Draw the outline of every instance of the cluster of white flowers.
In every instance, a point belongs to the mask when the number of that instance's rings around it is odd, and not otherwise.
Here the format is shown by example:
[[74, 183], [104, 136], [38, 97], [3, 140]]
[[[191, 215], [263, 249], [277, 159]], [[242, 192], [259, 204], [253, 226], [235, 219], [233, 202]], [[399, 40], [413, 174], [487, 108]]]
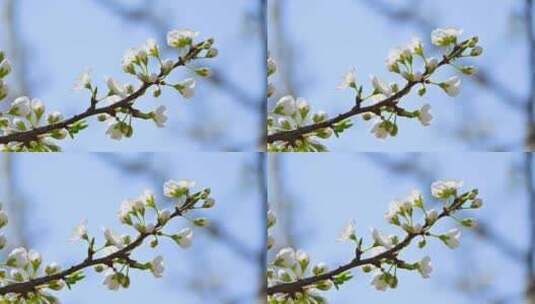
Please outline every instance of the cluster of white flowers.
[[[296, 99], [292, 96], [288, 95], [279, 99], [272, 111], [272, 115], [269, 116], [267, 121], [269, 134], [284, 131], [293, 130], [312, 123], [319, 123], [328, 119], [327, 114], [323, 111], [312, 113], [311, 112], [309, 103], [303, 98]], [[322, 128], [303, 136], [303, 138], [297, 140], [293, 143], [278, 142], [277, 144], [268, 146], [270, 151], [327, 151], [326, 147], [314, 138], [327, 139], [333, 135], [333, 128]]]
[[[133, 136], [132, 120], [135, 118], [154, 121], [155, 125], [160, 128], [165, 126], [167, 119], [166, 106], [160, 105], [154, 110], [147, 113], [133, 107], [137, 99], [145, 95], [148, 89], [152, 89], [152, 95], [156, 98], [160, 96], [162, 87], [171, 87], [180, 93], [184, 98], [189, 99], [194, 95], [196, 84], [195, 77], [190, 77], [176, 83], [165, 81], [172, 71], [179, 67], [186, 67], [194, 72], [194, 76], [207, 77], [213, 75], [208, 67], [190, 67], [190, 61], [207, 58], [213, 58], [218, 55], [218, 51], [214, 46], [214, 40], [210, 38], [197, 43], [193, 40], [200, 33], [185, 29], [170, 31], [167, 36], [168, 46], [177, 50], [178, 55], [174, 58], [162, 59], [160, 47], [154, 39], [147, 40], [145, 44], [137, 48], [128, 49], [122, 60], [122, 69], [125, 73], [135, 76], [137, 84], [127, 83], [122, 83], [111, 77], [105, 77], [107, 91], [105, 95], [99, 96], [97, 86], [92, 83], [91, 75], [89, 69], [79, 75], [74, 86], [78, 90], [88, 90], [91, 95], [91, 105], [86, 111], [75, 116], [71, 119], [65, 119], [61, 113], [55, 111], [44, 116], [45, 108], [42, 102], [38, 99], [31, 100], [27, 97], [16, 98], [7, 112], [0, 112], [0, 138], [20, 133], [26, 135], [22, 138], [13, 135], [0, 146], [0, 150], [11, 151], [57, 151], [61, 149], [51, 139], [62, 139], [69, 135], [73, 136], [85, 128], [87, 124], [84, 119], [91, 116], [97, 116], [99, 121], [105, 122], [109, 125], [105, 133], [112, 139], [117, 140]], [[4, 58], [4, 54], [0, 51], [0, 101], [7, 96], [7, 87], [2, 79], [11, 71], [10, 63]]]
[[[25, 96], [15, 98], [6, 112], [0, 114], [0, 128], [1, 134], [6, 135], [14, 134], [31, 130], [47, 124], [54, 124], [63, 120], [63, 114], [57, 111], [45, 113], [45, 106], [40, 99], [31, 99]], [[64, 128], [58, 128], [40, 136], [38, 140], [27, 142], [11, 142], [3, 147], [0, 146], [0, 150], [15, 151], [23, 149], [28, 149], [34, 151], [60, 151], [60, 147], [51, 139], [62, 140], [69, 134], [69, 130]]]
[[[409, 94], [413, 87], [418, 86], [418, 95], [423, 96], [427, 93], [427, 85], [435, 85], [442, 89], [449, 96], [458, 96], [460, 89], [461, 81], [458, 76], [453, 76], [443, 81], [435, 81], [430, 78], [441, 65], [450, 65], [465, 75], [473, 75], [476, 71], [476, 67], [460, 65], [456, 61], [466, 57], [475, 57], [482, 54], [482, 49], [478, 44], [478, 37], [472, 37], [459, 43], [459, 37], [463, 31], [453, 28], [435, 29], [431, 35], [432, 43], [444, 49], [444, 53], [438, 58], [426, 56], [422, 41], [414, 37], [406, 46], [394, 49], [390, 51], [386, 60], [386, 66], [389, 71], [399, 75], [404, 79], [405, 84], [402, 88], [397, 82], [387, 83], [373, 75], [369, 76], [372, 87], [370, 94], [364, 94], [364, 87], [358, 83], [355, 69], [350, 69], [343, 77], [337, 89], [352, 89], [355, 93], [355, 106], [347, 112], [335, 117], [341, 117], [326, 123], [322, 120], [305, 121], [297, 109], [297, 105], [292, 105], [291, 101], [294, 97], [288, 96], [282, 97], [273, 108], [268, 118], [268, 151], [325, 151], [326, 147], [318, 142], [314, 138], [324, 139], [330, 137], [333, 133], [337, 135], [353, 126], [349, 118], [356, 115], [361, 115], [364, 120], [371, 121], [371, 131], [377, 138], [384, 139], [390, 136], [396, 136], [398, 132], [398, 118], [403, 117], [417, 120], [424, 126], [429, 126], [433, 118], [431, 114], [431, 105], [427, 103], [422, 104], [418, 109], [409, 110], [400, 106], [399, 100]], [[419, 57], [423, 67], [418, 68], [415, 63]], [[308, 104], [303, 103], [302, 108], [306, 109], [305, 114], [310, 110]], [[268, 61], [268, 71], [276, 71], [271, 69]], [[325, 120], [326, 115], [321, 112]], [[279, 136], [285, 134], [289, 136]]]
[[[325, 263], [319, 263], [311, 267], [309, 255], [302, 250], [296, 250], [289, 247], [280, 249], [268, 266], [267, 272], [268, 282], [268, 303], [273, 304], [302, 303], [324, 303], [328, 302], [320, 292], [339, 286], [352, 279], [351, 269], [359, 267], [366, 273], [371, 273], [371, 285], [378, 290], [383, 291], [389, 288], [396, 288], [398, 284], [397, 274], [399, 270], [415, 271], [424, 279], [429, 278], [433, 268], [430, 256], [425, 256], [413, 262], [407, 262], [400, 257], [401, 251], [408, 247], [412, 242], [418, 239], [417, 244], [419, 248], [424, 248], [429, 238], [435, 238], [441, 241], [449, 248], [453, 249], [459, 246], [461, 232], [457, 227], [439, 234], [430, 231], [441, 218], [451, 218], [464, 227], [473, 228], [476, 222], [473, 218], [459, 219], [456, 215], [460, 210], [479, 209], [482, 205], [482, 201], [478, 196], [478, 190], [474, 189], [463, 193], [459, 191], [462, 183], [458, 181], [437, 181], [431, 185], [431, 192], [433, 197], [443, 202], [441, 211], [426, 208], [422, 194], [414, 189], [406, 198], [399, 200], [394, 200], [385, 214], [385, 220], [389, 223], [402, 229], [405, 234], [404, 238], [397, 235], [385, 235], [375, 227], [371, 229], [371, 241], [366, 246], [364, 238], [357, 236], [355, 221], [351, 221], [343, 227], [337, 240], [351, 242], [355, 247], [355, 258], [348, 263], [332, 270], [327, 267]], [[272, 227], [277, 221], [271, 210], [268, 214], [268, 227]], [[268, 243], [268, 249], [273, 247], [273, 240], [270, 236]], [[417, 215], [418, 211], [422, 214], [421, 219]]]
[[[139, 81], [139, 85], [123, 84], [110, 77], [105, 77], [108, 93], [102, 100], [108, 105], [113, 105], [119, 103], [144, 88], [153, 87], [153, 96], [157, 98], [161, 93], [162, 86], [167, 86], [173, 88], [181, 94], [184, 98], [188, 99], [194, 96], [196, 84], [195, 78], [190, 77], [173, 84], [163, 81], [178, 66], [184, 66], [192, 60], [202, 58], [214, 58], [218, 53], [217, 49], [213, 47], [214, 39], [208, 39], [196, 45], [194, 39], [200, 34], [189, 29], [171, 30], [167, 36], [167, 45], [178, 50], [178, 59], [169, 58], [165, 59], [161, 57], [160, 47], [154, 39], [148, 39], [141, 47], [128, 49], [123, 57], [121, 64], [124, 72], [134, 76]], [[106, 134], [112, 139], [119, 140], [133, 135], [133, 130], [131, 122], [131, 117], [153, 120], [157, 127], [164, 127], [167, 120], [166, 107], [162, 105], [158, 106], [155, 110], [147, 113], [132, 108], [132, 100], [130, 102], [111, 114], [106, 113], [99, 115], [99, 120], [108, 123]], [[96, 96], [96, 90], [92, 87], [90, 73], [86, 71], [79, 76], [74, 88], [90, 90]], [[211, 70], [206, 67], [194, 68], [195, 76], [208, 77], [212, 75]], [[159, 67], [151, 72], [151, 66], [155, 64]], [[150, 61], [154, 59], [154, 64]]]
[[[208, 219], [204, 217], [189, 218], [188, 213], [195, 209], [212, 208], [215, 204], [214, 199], [210, 197], [210, 188], [204, 188], [194, 192], [195, 183], [187, 180], [177, 181], [169, 180], [163, 187], [164, 195], [173, 201], [172, 208], [165, 209], [159, 207], [152, 192], [146, 190], [138, 198], [123, 200], [118, 213], [119, 220], [122, 224], [133, 227], [137, 231], [137, 235], [118, 234], [108, 228], [103, 228], [104, 244], [97, 248], [95, 237], [91, 236], [87, 227], [87, 221], [83, 220], [73, 231], [70, 240], [86, 242], [88, 255], [84, 261], [75, 266], [63, 268], [56, 263], [51, 263], [41, 268], [42, 261], [41, 256], [38, 252], [20, 247], [11, 251], [0, 268], [0, 303], [59, 303], [58, 299], [49, 293], [50, 290], [61, 290], [66, 286], [70, 287], [85, 277], [82, 269], [90, 267], [104, 276], [103, 284], [111, 290], [117, 290], [128, 287], [130, 283], [129, 272], [134, 269], [151, 272], [155, 278], [161, 278], [165, 269], [163, 257], [159, 255], [147, 262], [139, 262], [132, 257], [132, 251], [142, 245], [145, 240], [150, 240], [150, 247], [158, 247], [160, 238], [169, 238], [182, 248], [188, 248], [192, 245], [193, 231], [191, 227], [185, 227], [174, 233], [167, 233], [163, 231], [167, 224], [172, 218], [181, 217], [188, 220], [195, 227], [204, 227], [208, 225]], [[8, 220], [6, 214], [0, 210], [0, 227], [6, 226]], [[0, 236], [0, 249], [6, 245], [6, 237]], [[151, 221], [151, 212], [153, 216]]]

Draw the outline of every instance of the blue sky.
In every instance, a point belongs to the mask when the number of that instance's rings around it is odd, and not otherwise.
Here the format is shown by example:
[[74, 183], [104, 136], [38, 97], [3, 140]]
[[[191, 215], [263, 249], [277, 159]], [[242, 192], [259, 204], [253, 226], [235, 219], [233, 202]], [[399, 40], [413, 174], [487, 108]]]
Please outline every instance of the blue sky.
[[[521, 154], [501, 153], [435, 153], [413, 154], [347, 154], [334, 153], [327, 155], [281, 155], [280, 159], [284, 186], [294, 204], [295, 219], [293, 223], [297, 248], [302, 248], [310, 254], [312, 263], [325, 262], [333, 268], [351, 260], [354, 249], [350, 244], [337, 242], [338, 233], [349, 220], [355, 219], [358, 235], [369, 239], [369, 229], [373, 226], [389, 233], [400, 232], [384, 222], [383, 216], [391, 200], [405, 197], [413, 189], [420, 189], [426, 196], [430, 195], [429, 184], [423, 184], [413, 176], [406, 174], [396, 175], [370, 160], [373, 158], [395, 159], [412, 161], [439, 179], [458, 179], [464, 181], [465, 189], [478, 188], [485, 205], [480, 211], [465, 214], [479, 219], [519, 248], [525, 248], [527, 240], [526, 198], [521, 184], [512, 172], [522, 161]], [[423, 251], [413, 248], [402, 256], [410, 260], [416, 260], [426, 255], [431, 255], [434, 269], [430, 280], [423, 280], [417, 273], [404, 273], [400, 275], [400, 283], [397, 289], [382, 293], [369, 286], [370, 277], [359, 271], [354, 271], [356, 278], [338, 291], [326, 293], [331, 303], [349, 303], [355, 298], [364, 303], [483, 303], [483, 298], [471, 299], [461, 295], [455, 284], [462, 275], [473, 283], [482, 277], [490, 279], [490, 294], [501, 295], [518, 295], [522, 292], [524, 273], [519, 265], [503, 255], [492, 245], [476, 237], [469, 231], [464, 231], [459, 250], [450, 250], [438, 242], [431, 242]], [[451, 221], [438, 226], [435, 231], [444, 231], [453, 226]], [[270, 188], [270, 202], [276, 205], [274, 189], [271, 181]]]
[[[88, 220], [90, 231], [102, 239], [101, 227], [106, 226], [121, 232], [129, 232], [127, 228], [119, 225], [116, 215], [122, 200], [140, 195], [144, 189], [151, 189], [161, 196], [163, 186], [150, 177], [121, 171], [108, 160], [106, 154], [29, 155], [12, 155], [15, 184], [25, 199], [27, 214], [27, 228], [30, 247], [42, 252], [44, 261], [68, 265], [84, 259], [85, 247], [68, 241], [73, 227], [84, 218]], [[101, 286], [101, 275], [88, 271], [88, 278], [69, 292], [59, 292], [63, 303], [135, 303], [148, 300], [166, 303], [219, 303], [224, 300], [213, 295], [219, 292], [229, 299], [241, 299], [241, 303], [250, 303], [257, 289], [251, 287], [258, 277], [258, 264], [241, 257], [229, 246], [209, 236], [200, 229], [195, 229], [194, 245], [188, 250], [182, 250], [169, 242], [161, 242], [162, 246], [157, 252], [150, 249], [142, 249], [134, 255], [148, 259], [160, 254], [165, 257], [166, 271], [164, 278], [157, 280], [148, 273], [133, 273], [131, 289], [112, 292]], [[176, 179], [187, 178], [197, 181], [199, 186], [210, 186], [217, 203], [215, 208], [202, 213], [251, 250], [259, 250], [263, 231], [260, 218], [259, 192], [249, 169], [255, 162], [255, 155], [227, 153], [163, 154], [154, 155], [146, 154], [122, 154], [121, 159], [145, 159], [144, 164], [158, 169], [168, 178]], [[193, 278], [203, 277], [207, 282], [222, 289], [212, 288], [213, 294], [200, 299], [189, 285]], [[179, 229], [185, 226], [184, 221], [169, 225], [169, 229]], [[6, 200], [3, 193], [0, 200]]]
[[[292, 71], [296, 93], [309, 101], [312, 109], [323, 110], [332, 115], [347, 111], [352, 106], [354, 95], [350, 90], [340, 92], [336, 87], [344, 73], [352, 67], [356, 68], [358, 81], [370, 89], [369, 75], [374, 74], [387, 81], [401, 80], [386, 70], [384, 61], [390, 49], [407, 43], [414, 36], [420, 36], [426, 45], [430, 45], [430, 32], [423, 32], [411, 23], [398, 23], [378, 14], [361, 0], [341, 0], [337, 1], [305, 0], [285, 1], [271, 0], [282, 5], [283, 29], [293, 51], [294, 66]], [[524, 134], [524, 117], [522, 113], [507, 106], [489, 90], [474, 85], [468, 77], [462, 77], [464, 82], [460, 97], [451, 98], [436, 88], [430, 89], [423, 100], [413, 93], [403, 103], [413, 110], [426, 103], [431, 103], [434, 119], [431, 126], [424, 128], [417, 121], [407, 120], [400, 121], [399, 136], [382, 142], [369, 134], [370, 125], [360, 119], [354, 119], [355, 127], [340, 138], [326, 141], [331, 151], [431, 151], [488, 150], [496, 146], [506, 145], [508, 150], [520, 150]], [[493, 1], [491, 6], [487, 0], [452, 0], [448, 1], [418, 1], [422, 7], [420, 11], [429, 21], [442, 27], [452, 26], [464, 29], [465, 36], [478, 35], [485, 51], [483, 57], [465, 61], [490, 71], [491, 75], [509, 88], [518, 96], [525, 96], [527, 92], [526, 50], [523, 33], [518, 31], [518, 23], [513, 16], [518, 15], [523, 7], [523, 1]], [[459, 138], [460, 130], [467, 127], [473, 130], [483, 130], [486, 135], [468, 143]], [[393, 9], [406, 7], [417, 1], [398, 0], [383, 2]], [[455, 72], [448, 68], [440, 72], [435, 79], [445, 79]], [[271, 38], [270, 45], [273, 57], [277, 60], [276, 42]], [[269, 38], [275, 37], [272, 26]], [[275, 76], [273, 83], [277, 84], [280, 79]], [[437, 51], [427, 51], [435, 56]], [[289, 92], [279, 91], [283, 95]]]
[[[72, 91], [73, 83], [78, 74], [89, 67], [97, 84], [102, 85], [104, 76], [111, 76], [123, 81], [132, 80], [122, 72], [120, 63], [123, 55], [128, 48], [139, 46], [152, 36], [162, 42], [166, 38], [141, 22], [127, 22], [92, 1], [64, 1], [60, 0], [42, 1], [21, 1], [17, 21], [17, 30], [26, 47], [29, 69], [30, 87], [34, 97], [41, 98], [50, 110], [60, 110], [67, 116], [84, 110], [88, 104], [88, 94]], [[254, 151], [260, 126], [258, 111], [240, 106], [241, 98], [226, 93], [200, 78], [196, 98], [186, 101], [175, 92], [166, 89], [160, 99], [143, 98], [139, 103], [141, 109], [154, 109], [161, 104], [167, 105], [169, 120], [166, 129], [157, 129], [152, 122], [143, 121], [135, 123], [136, 137], [118, 142], [109, 140], [105, 134], [105, 125], [91, 120], [92, 127], [83, 132], [76, 141], [68, 140], [62, 143], [65, 151], [129, 151], [218, 150], [237, 149]], [[250, 22], [257, 9], [256, 2], [244, 0], [227, 2], [207, 0], [191, 1], [183, 5], [171, 0], [154, 1], [154, 11], [168, 24], [169, 30], [175, 28], [190, 28], [201, 32], [200, 38], [214, 37], [221, 55], [217, 59], [203, 62], [213, 67], [242, 91], [254, 102], [260, 102], [264, 87], [263, 72], [262, 47], [254, 23]], [[200, 142], [198, 133], [204, 128], [218, 136]], [[143, 1], [117, 1], [131, 8], [137, 8]], [[188, 73], [175, 73], [172, 79], [176, 81], [185, 78]]]

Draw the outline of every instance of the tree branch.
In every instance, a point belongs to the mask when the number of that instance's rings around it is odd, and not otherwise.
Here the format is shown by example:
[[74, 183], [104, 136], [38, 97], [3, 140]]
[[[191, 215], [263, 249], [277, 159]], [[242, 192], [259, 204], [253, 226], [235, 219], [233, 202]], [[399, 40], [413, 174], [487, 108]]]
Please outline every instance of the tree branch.
[[[268, 144], [278, 141], [283, 141], [292, 143], [299, 139], [303, 138], [305, 135], [324, 128], [332, 128], [337, 123], [357, 115], [370, 112], [377, 114], [381, 112], [381, 108], [387, 106], [395, 108], [396, 105], [401, 98], [409, 94], [414, 86], [420, 83], [428, 83], [428, 78], [433, 72], [426, 70], [421, 80], [417, 81], [408, 81], [402, 89], [393, 95], [375, 104], [369, 106], [363, 107], [357, 104], [347, 112], [338, 115], [330, 119], [304, 126], [288, 131], [282, 131], [268, 135], [266, 139]], [[455, 54], [460, 50], [460, 46], [467, 43], [468, 39], [455, 46], [451, 52], [443, 57], [443, 58], [438, 64], [435, 70], [444, 65], [449, 64]]]
[[[152, 82], [143, 82], [142, 86], [133, 93], [125, 97], [117, 102], [105, 107], [96, 108], [94, 102], [89, 106], [86, 111], [82, 112], [60, 122], [43, 126], [26, 131], [14, 133], [8, 135], [0, 136], [0, 144], [7, 144], [11, 142], [17, 142], [28, 143], [31, 141], [39, 139], [40, 136], [45, 135], [53, 131], [68, 128], [69, 126], [86, 118], [102, 114], [107, 114], [114, 115], [118, 109], [126, 107], [127, 108], [137, 99], [145, 94], [146, 90], [153, 86], [160, 84], [164, 80], [160, 78], [166, 75], [165, 71], [161, 70], [156, 81]], [[180, 66], [184, 66], [191, 60], [196, 59], [196, 56], [201, 52], [204, 41], [192, 46], [189, 52], [184, 57], [180, 57], [178, 61], [173, 66], [174, 69]]]
[[[10, 293], [25, 294], [35, 291], [39, 287], [58, 280], [64, 280], [70, 275], [89, 267], [99, 265], [112, 265], [116, 259], [124, 259], [128, 261], [132, 251], [141, 245], [147, 237], [157, 234], [163, 227], [165, 225], [159, 222], [155, 225], [154, 231], [150, 233], [141, 232], [135, 240], [124, 248], [106, 256], [100, 258], [94, 259], [92, 253], [88, 251], [88, 255], [84, 261], [56, 274], [49, 275], [36, 278], [24, 282], [11, 284], [0, 288], [0, 295], [5, 295]], [[170, 219], [181, 216], [188, 211], [193, 208], [195, 201], [188, 197], [188, 199], [182, 207], [177, 207], [170, 217]]]
[[306, 287], [325, 280], [332, 280], [335, 276], [350, 270], [354, 268], [366, 265], [379, 265], [381, 260], [388, 259], [396, 261], [399, 251], [410, 245], [411, 241], [418, 236], [422, 236], [428, 234], [428, 229], [441, 218], [448, 216], [455, 210], [461, 206], [463, 202], [456, 197], [450, 208], [444, 208], [442, 212], [438, 215], [437, 220], [433, 223], [426, 221], [420, 233], [407, 233], [406, 237], [398, 244], [385, 252], [369, 258], [361, 259], [360, 254], [357, 254], [355, 258], [350, 262], [339, 267], [333, 270], [320, 275], [308, 277], [294, 282], [280, 284], [268, 287], [267, 294], [271, 295], [279, 293], [294, 294], [303, 291]]

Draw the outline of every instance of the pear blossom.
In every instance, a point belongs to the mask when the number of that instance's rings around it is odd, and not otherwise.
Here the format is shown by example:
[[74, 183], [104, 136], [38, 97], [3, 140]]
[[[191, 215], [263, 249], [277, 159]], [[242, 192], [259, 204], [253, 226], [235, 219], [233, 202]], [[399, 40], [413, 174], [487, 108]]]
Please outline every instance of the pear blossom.
[[399, 221], [397, 218], [398, 214], [402, 213], [401, 212], [401, 202], [396, 200], [395, 200], [390, 203], [388, 211], [386, 212], [384, 217], [387, 222], [394, 224], [399, 223]]
[[176, 234], [172, 236], [175, 241], [180, 247], [185, 249], [191, 247], [192, 242], [193, 232], [190, 228], [184, 228], [181, 230]]
[[398, 64], [401, 60], [402, 53], [402, 49], [396, 48], [389, 51], [386, 61], [386, 63], [387, 69], [391, 72], [399, 73], [399, 68]]
[[433, 44], [439, 46], [447, 46], [451, 44], [455, 44], [457, 42], [458, 36], [460, 36], [463, 32], [463, 30], [451, 27], [447, 27], [449, 28], [438, 28], [432, 31], [431, 35], [432, 41]]
[[379, 78], [373, 75], [370, 75], [370, 78], [375, 91], [388, 97], [392, 95], [392, 91], [390, 87], [379, 79]]
[[74, 89], [76, 90], [89, 89], [91, 88], [91, 76], [90, 74], [91, 72], [88, 68], [81, 73], [79, 75], [76, 79], [75, 83], [74, 84]]
[[75, 227], [71, 235], [71, 236], [70, 240], [73, 241], [81, 240], [83, 239], [87, 240], [88, 238], [87, 221], [88, 220], [84, 219]]
[[289, 247], [285, 247], [287, 248], [282, 248], [276, 255], [274, 264], [281, 267], [291, 267], [296, 264], [297, 258], [296, 259], [296, 254], [293, 248]]
[[49, 275], [57, 273], [61, 270], [61, 268], [58, 264], [54, 262], [55, 263], [51, 263], [45, 266], [45, 273]]
[[124, 134], [120, 123], [110, 123], [108, 126], [108, 128], [105, 133], [107, 135], [112, 139], [115, 140], [120, 140], [123, 138]]
[[33, 266], [35, 268], [39, 268], [37, 267], [41, 264], [42, 260], [41, 254], [35, 250], [34, 251], [33, 249], [28, 252], [28, 258], [30, 262]]
[[287, 95], [288, 96], [281, 97], [274, 107], [273, 112], [280, 115], [290, 116], [294, 114], [297, 110], [297, 106], [295, 98], [293, 96]]
[[429, 276], [433, 269], [432, 267], [431, 258], [428, 256], [426, 256], [420, 260], [417, 264], [417, 269], [418, 271], [424, 279], [426, 279], [430, 277], [431, 276]]
[[31, 102], [29, 98], [25, 96], [23, 96], [15, 99], [11, 105], [9, 112], [13, 115], [15, 115], [23, 117], [27, 116], [30, 112], [31, 110], [30, 106]]
[[114, 232], [107, 228], [104, 228], [104, 236], [107, 244], [111, 246], [113, 246], [119, 249], [121, 249], [125, 246], [120, 236], [116, 235]]
[[383, 247], [387, 249], [391, 249], [393, 246], [393, 245], [390, 239], [383, 235], [380, 231], [375, 228], [372, 228], [371, 230], [373, 239], [376, 244]]
[[193, 97], [196, 84], [196, 80], [192, 78], [188, 78], [175, 85], [175, 87], [184, 98], [188, 99], [192, 97]]
[[372, 132], [377, 138], [382, 139], [386, 139], [390, 134], [390, 133], [386, 128], [384, 123], [381, 119], [377, 119], [371, 130], [371, 134]]
[[389, 286], [388, 282], [386, 281], [386, 277], [383, 273], [379, 272], [377, 272], [372, 278], [371, 285], [373, 285], [377, 290], [381, 291], [385, 291]]
[[5, 263], [9, 266], [20, 268], [21, 268], [27, 265], [29, 261], [28, 253], [26, 249], [27, 248], [20, 247], [13, 249], [9, 254]]
[[121, 287], [121, 284], [119, 280], [120, 276], [113, 270], [112, 269], [108, 269], [104, 274], [104, 278], [103, 283], [108, 289], [116, 291], [117, 290]]
[[163, 257], [161, 256], [157, 256], [151, 261], [150, 265], [150, 269], [155, 278], [161, 278], [164, 271], [165, 268], [164, 267]]
[[458, 247], [461, 234], [460, 230], [456, 228], [453, 228], [444, 234], [440, 235], [440, 238], [446, 245], [448, 247], [451, 249], [454, 249]]
[[461, 181], [449, 180], [445, 181], [437, 181], [432, 183], [431, 188], [432, 195], [436, 198], [441, 199], [446, 199], [453, 195], [455, 195], [460, 187], [462, 187], [463, 182]]
[[167, 197], [173, 198], [177, 198], [181, 197], [186, 194], [190, 191], [190, 189], [194, 187], [196, 183], [194, 181], [186, 180], [174, 181], [176, 180], [168, 180], [164, 185], [164, 195]]
[[159, 223], [164, 224], [168, 222], [171, 217], [171, 211], [167, 209], [160, 211], [158, 215], [158, 219]]
[[24, 274], [22, 270], [20, 269], [11, 269], [9, 273], [9, 275], [13, 281], [20, 282], [24, 281]]
[[166, 115], [165, 116], [166, 108], [166, 107], [162, 105], [155, 110], [156, 111], [151, 112], [151, 116], [158, 128], [159, 127], [160, 128], [165, 127], [165, 123], [167, 120], [168, 119]]
[[418, 112], [418, 119], [423, 126], [429, 126], [431, 121], [433, 118], [433, 117], [430, 112], [431, 108], [432, 107], [428, 104], [424, 104]]
[[198, 36], [200, 32], [196, 32], [189, 29], [180, 29], [176, 30], [173, 30], [167, 33], [167, 42], [170, 47], [179, 48], [183, 48], [192, 44], [194, 38]]
[[338, 241], [347, 241], [352, 240], [356, 241], [357, 237], [356, 238], [355, 226], [355, 222], [356, 221], [352, 220], [346, 224], [341, 231], [338, 238]]
[[151, 56], [158, 57], [159, 55], [159, 47], [155, 39], [151, 38], [149, 38], [146, 42], [144, 48], [145, 46], [145, 51]]
[[313, 266], [312, 270], [313, 274], [317, 275], [322, 274], [328, 271], [328, 267], [325, 263], [321, 262]]
[[419, 55], [423, 55], [423, 45], [422, 40], [416, 37], [413, 37], [409, 43], [407, 47], [411, 52]]
[[460, 91], [461, 80], [458, 76], [453, 76], [449, 78], [445, 81], [438, 84], [449, 96], [454, 97], [458, 95]]
[[346, 73], [343, 78], [339, 85], [336, 87], [340, 90], [350, 88], [356, 88], [356, 75], [355, 77], [356, 70], [357, 69], [353, 68], [347, 72]]
[[106, 83], [109, 91], [111, 95], [116, 95], [125, 98], [127, 95], [125, 91], [125, 88], [114, 79], [111, 77], [106, 77], [105, 80]]

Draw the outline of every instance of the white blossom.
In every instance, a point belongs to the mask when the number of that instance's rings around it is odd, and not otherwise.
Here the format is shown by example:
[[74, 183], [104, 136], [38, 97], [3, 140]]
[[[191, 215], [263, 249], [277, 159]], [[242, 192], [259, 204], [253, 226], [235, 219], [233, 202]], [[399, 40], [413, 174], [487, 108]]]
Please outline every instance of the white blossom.
[[372, 128], [371, 131], [374, 135], [375, 136], [380, 139], [386, 139], [390, 134], [390, 133], [386, 128], [384, 122], [379, 118], [377, 118], [375, 123]]
[[85, 239], [88, 239], [88, 233], [87, 224], [87, 220], [84, 219], [75, 227], [71, 235], [70, 241], [74, 241]]
[[381, 291], [385, 291], [388, 287], [389, 286], [386, 280], [386, 276], [382, 273], [381, 272], [377, 272], [372, 278], [371, 284], [378, 290]]
[[167, 33], [167, 42], [170, 47], [179, 48], [183, 48], [192, 44], [194, 38], [198, 36], [199, 32], [196, 32], [189, 29], [176, 29], [178, 30], [173, 30]]
[[341, 89], [352, 88], [356, 88], [356, 75], [355, 77], [356, 70], [357, 69], [353, 68], [347, 72], [346, 73], [343, 78], [339, 85], [338, 84], [337, 88], [343, 90]]
[[119, 277], [115, 272], [114, 270], [110, 269], [109, 269], [104, 273], [104, 277], [103, 284], [107, 286], [108, 289], [113, 290], [118, 290], [121, 286], [120, 282], [119, 281]]
[[184, 98], [188, 99], [192, 97], [193, 97], [196, 84], [196, 83], [195, 79], [191, 78], [187, 78], [179, 83], [175, 86], [179, 92]]
[[289, 116], [294, 115], [297, 110], [297, 106], [295, 98], [293, 96], [287, 95], [288, 96], [281, 97], [277, 103], [276, 104], [273, 110], [274, 113], [282, 115]]
[[291, 267], [296, 264], [297, 259], [296, 258], [296, 254], [294, 249], [290, 247], [285, 247], [287, 248], [282, 248], [277, 254], [275, 258], [274, 264], [281, 267]]
[[79, 75], [76, 80], [74, 84], [74, 89], [76, 90], [89, 89], [91, 86], [91, 76], [90, 74], [91, 72], [88, 68], [81, 73]]
[[29, 98], [25, 96], [23, 96], [15, 99], [11, 105], [9, 112], [14, 115], [25, 117], [30, 113], [31, 109], [30, 105], [31, 103]]
[[432, 271], [433, 270], [431, 260], [429, 256], [426, 256], [420, 260], [417, 264], [417, 269], [418, 271], [424, 279], [426, 279], [430, 277], [430, 274]]
[[108, 89], [112, 95], [116, 95], [124, 98], [125, 97], [127, 96], [124, 86], [123, 86], [116, 81], [116, 80], [111, 77], [106, 77], [105, 79]]
[[167, 117], [165, 114], [166, 110], [166, 107], [162, 105], [155, 110], [156, 111], [151, 112], [151, 116], [157, 126], [157, 127], [161, 128], [165, 126], [165, 122], [166, 122], [168, 118]]
[[460, 91], [461, 80], [458, 76], [453, 76], [443, 82], [439, 83], [439, 85], [449, 96], [454, 97], [458, 95]]
[[184, 228], [181, 230], [176, 234], [172, 236], [175, 241], [180, 247], [185, 249], [191, 247], [192, 242], [193, 232], [190, 228]]
[[177, 198], [181, 197], [186, 194], [190, 191], [190, 189], [194, 187], [196, 183], [194, 181], [188, 180], [182, 180], [178, 181], [172, 180], [168, 180], [168, 181], [164, 183], [164, 195], [167, 197], [173, 198]]
[[6, 261], [6, 264], [13, 267], [21, 268], [27, 265], [29, 261], [28, 254], [28, 253], [26, 249], [26, 248], [20, 247], [13, 249], [9, 254]]
[[440, 238], [450, 249], [454, 249], [458, 247], [459, 245], [460, 238], [461, 234], [460, 230], [456, 228], [450, 230], [446, 233], [441, 235]]
[[124, 248], [125, 245], [124, 244], [122, 238], [109, 229], [108, 228], [104, 228], [104, 236], [107, 244], [116, 247], [117, 249], [121, 249]]
[[165, 269], [164, 266], [163, 257], [161, 256], [157, 256], [151, 261], [150, 265], [150, 269], [154, 277], [158, 278], [162, 277], [162, 275]]
[[461, 181], [449, 180], [445, 181], [437, 181], [432, 183], [431, 188], [432, 195], [436, 198], [441, 199], [445, 199], [451, 196], [456, 194], [458, 189], [462, 186], [463, 182]]
[[113, 123], [113, 122], [108, 125], [108, 130], [107, 128], [106, 133], [111, 139], [116, 140], [120, 140], [122, 139], [124, 135], [120, 123]]
[[371, 75], [370, 78], [373, 86], [376, 92], [384, 95], [387, 97], [391, 96], [392, 95], [392, 91], [390, 87], [379, 79], [379, 78], [373, 75]]
[[352, 220], [346, 224], [343, 228], [339, 234], [338, 240], [341, 241], [347, 241], [352, 240], [356, 241], [355, 222], [356, 221]]
[[431, 108], [432, 107], [428, 104], [424, 104], [418, 112], [418, 119], [423, 126], [429, 126], [431, 121], [433, 118], [433, 117], [430, 112]]
[[393, 246], [393, 245], [390, 239], [382, 234], [380, 231], [375, 228], [372, 228], [371, 230], [373, 239], [376, 244], [383, 247], [387, 249], [391, 249]]
[[447, 28], [440, 28], [433, 30], [431, 34], [432, 42], [434, 45], [441, 46], [446, 46], [457, 42], [458, 36], [459, 36], [464, 32], [460, 29], [449, 27]]

